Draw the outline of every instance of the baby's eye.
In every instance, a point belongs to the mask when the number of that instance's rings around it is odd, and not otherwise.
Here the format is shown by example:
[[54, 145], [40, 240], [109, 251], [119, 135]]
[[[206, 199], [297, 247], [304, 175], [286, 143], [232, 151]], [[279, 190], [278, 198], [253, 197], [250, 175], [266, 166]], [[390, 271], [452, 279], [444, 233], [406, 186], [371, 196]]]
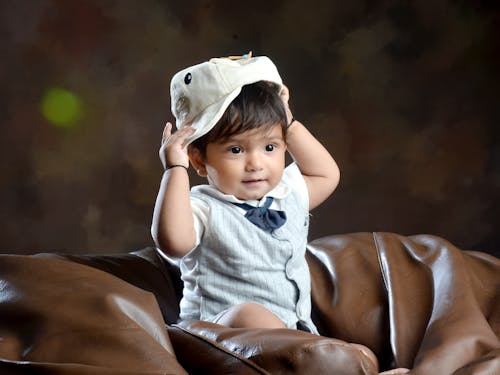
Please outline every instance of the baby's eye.
[[242, 151], [241, 147], [235, 146], [230, 148], [230, 152], [234, 154], [238, 154], [242, 152]]
[[269, 152], [274, 151], [275, 149], [275, 145], [271, 144], [267, 144], [269, 145], [266, 145], [265, 150]]

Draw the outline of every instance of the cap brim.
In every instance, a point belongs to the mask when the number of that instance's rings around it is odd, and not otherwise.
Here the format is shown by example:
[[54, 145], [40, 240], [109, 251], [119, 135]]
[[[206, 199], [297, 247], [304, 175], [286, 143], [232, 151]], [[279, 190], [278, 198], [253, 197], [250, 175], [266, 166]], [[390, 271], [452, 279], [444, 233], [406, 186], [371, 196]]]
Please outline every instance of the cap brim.
[[176, 126], [180, 128], [188, 126], [192, 126], [196, 131], [187, 139], [187, 144], [189, 144], [208, 133], [217, 123], [221, 118], [232, 101], [238, 96], [241, 91], [241, 87], [239, 87], [223, 98], [207, 107], [202, 111], [201, 115], [196, 117], [192, 122], [181, 124]]

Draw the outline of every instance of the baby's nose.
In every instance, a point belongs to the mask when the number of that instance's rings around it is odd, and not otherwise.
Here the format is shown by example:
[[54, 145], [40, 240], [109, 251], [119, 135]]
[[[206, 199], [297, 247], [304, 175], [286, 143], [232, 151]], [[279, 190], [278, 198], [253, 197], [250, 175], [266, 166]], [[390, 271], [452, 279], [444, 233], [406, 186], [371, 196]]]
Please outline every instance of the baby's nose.
[[256, 152], [252, 152], [247, 154], [246, 165], [247, 170], [251, 171], [258, 170], [262, 169], [262, 161], [260, 155]]

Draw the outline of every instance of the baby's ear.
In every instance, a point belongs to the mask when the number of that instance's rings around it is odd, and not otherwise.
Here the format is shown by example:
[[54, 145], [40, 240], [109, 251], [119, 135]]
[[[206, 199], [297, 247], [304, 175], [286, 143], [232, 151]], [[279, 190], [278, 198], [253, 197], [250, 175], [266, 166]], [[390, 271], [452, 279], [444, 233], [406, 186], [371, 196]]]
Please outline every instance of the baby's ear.
[[188, 146], [188, 155], [191, 163], [194, 168], [199, 176], [201, 177], [205, 177], [207, 176], [206, 169], [203, 156], [202, 155], [199, 149], [193, 146], [194, 145], [189, 145], [191, 146]]

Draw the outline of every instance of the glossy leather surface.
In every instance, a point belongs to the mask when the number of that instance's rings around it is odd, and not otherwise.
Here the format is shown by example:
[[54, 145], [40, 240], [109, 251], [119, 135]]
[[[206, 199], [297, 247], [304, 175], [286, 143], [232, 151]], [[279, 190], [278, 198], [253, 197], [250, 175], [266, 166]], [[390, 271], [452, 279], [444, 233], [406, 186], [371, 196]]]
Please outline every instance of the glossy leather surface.
[[22, 373], [101, 374], [186, 374], [183, 368], [178, 364], [156, 300], [152, 294], [125, 282], [110, 274], [94, 268], [63, 260], [40, 257], [2, 255], [0, 259], [0, 374]]
[[311, 270], [315, 322], [323, 335], [366, 345], [377, 354], [381, 369], [400, 367], [411, 368], [411, 374], [491, 374], [500, 373], [499, 339], [500, 321], [500, 263], [498, 259], [483, 253], [461, 251], [444, 239], [428, 235], [422, 235], [406, 237], [391, 233], [357, 233], [325, 237], [310, 243], [308, 256]]
[[[299, 374], [303, 375], [340, 374], [371, 374], [397, 367], [408, 367], [413, 375], [456, 374], [488, 375], [500, 373], [500, 260], [484, 253], [463, 251], [441, 238], [428, 235], [406, 236], [390, 233], [352, 233], [326, 237], [310, 242], [307, 255], [312, 277], [313, 318], [322, 336], [287, 329], [273, 330], [232, 329], [200, 321], [177, 322], [181, 286], [178, 269], [163, 260], [152, 247], [128, 254], [78, 256], [59, 254], [42, 254], [34, 256], [0, 255], [0, 374]], [[378, 357], [379, 369], [370, 358], [371, 351]], [[363, 344], [365, 351], [349, 343]]]

